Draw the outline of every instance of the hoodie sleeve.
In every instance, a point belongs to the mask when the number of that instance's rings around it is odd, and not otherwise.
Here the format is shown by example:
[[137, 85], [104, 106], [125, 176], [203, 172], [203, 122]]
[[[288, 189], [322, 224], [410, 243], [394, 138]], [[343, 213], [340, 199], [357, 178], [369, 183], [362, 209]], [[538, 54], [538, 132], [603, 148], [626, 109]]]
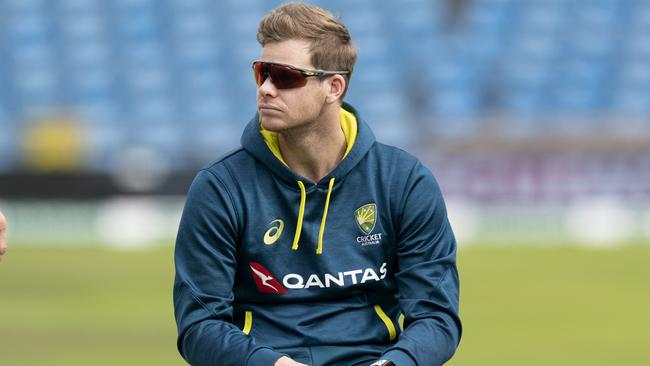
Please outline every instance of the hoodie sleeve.
[[236, 256], [239, 220], [230, 194], [220, 179], [209, 171], [204, 170], [199, 173], [190, 187], [180, 224], [175, 249], [174, 309], [178, 330], [177, 346], [181, 354], [188, 363], [195, 366], [213, 365], [228, 366], [272, 366], [281, 355], [270, 348], [256, 344], [255, 340], [233, 324], [233, 287], [237, 264]]
[[426, 366], [441, 365], [452, 357], [459, 343], [461, 334], [461, 324], [458, 313], [459, 293], [459, 279], [456, 264], [456, 242], [447, 217], [446, 208], [438, 185], [430, 171], [418, 161], [408, 178], [398, 231], [398, 241], [396, 278], [398, 285], [400, 306], [404, 314], [404, 329], [395, 345], [385, 351], [383, 358], [391, 360], [398, 366]]

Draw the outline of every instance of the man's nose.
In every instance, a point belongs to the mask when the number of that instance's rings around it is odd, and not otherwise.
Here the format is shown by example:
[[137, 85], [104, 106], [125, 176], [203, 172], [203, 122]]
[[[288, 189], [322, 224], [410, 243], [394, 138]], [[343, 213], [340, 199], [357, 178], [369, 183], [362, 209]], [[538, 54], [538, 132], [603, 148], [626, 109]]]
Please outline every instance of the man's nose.
[[272, 81], [270, 77], [271, 76], [265, 75], [264, 81], [262, 83], [258, 88], [259, 93], [263, 95], [274, 95], [277, 93], [277, 89], [272, 82]]

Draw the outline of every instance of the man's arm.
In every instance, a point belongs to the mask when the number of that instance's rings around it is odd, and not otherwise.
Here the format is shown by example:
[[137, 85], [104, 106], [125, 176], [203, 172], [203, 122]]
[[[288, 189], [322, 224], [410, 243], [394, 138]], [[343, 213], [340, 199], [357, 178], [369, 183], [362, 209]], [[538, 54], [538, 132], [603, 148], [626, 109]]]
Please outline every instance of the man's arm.
[[6, 220], [1, 211], [0, 214], [0, 260], [1, 262], [3, 256], [6, 254], [7, 250], [7, 227]]
[[174, 300], [175, 314], [178, 327], [178, 347], [181, 354], [189, 364], [196, 366], [210, 365], [231, 366], [273, 366], [282, 355], [270, 348], [257, 344], [253, 338], [245, 333], [233, 324], [233, 290], [237, 261], [237, 245], [240, 222], [230, 194], [221, 180], [211, 172], [201, 171], [194, 180], [189, 192], [180, 225], [175, 248], [175, 267]]
[[398, 248], [397, 252], [398, 264], [396, 278], [398, 285], [400, 306], [404, 314], [404, 329], [395, 345], [387, 350], [381, 358], [392, 361], [398, 366], [426, 366], [441, 365], [453, 355], [459, 343], [461, 334], [461, 324], [458, 314], [459, 290], [459, 281], [456, 263], [456, 242], [447, 218], [446, 208], [438, 185], [430, 171], [418, 161], [409, 175], [401, 217], [398, 222]]

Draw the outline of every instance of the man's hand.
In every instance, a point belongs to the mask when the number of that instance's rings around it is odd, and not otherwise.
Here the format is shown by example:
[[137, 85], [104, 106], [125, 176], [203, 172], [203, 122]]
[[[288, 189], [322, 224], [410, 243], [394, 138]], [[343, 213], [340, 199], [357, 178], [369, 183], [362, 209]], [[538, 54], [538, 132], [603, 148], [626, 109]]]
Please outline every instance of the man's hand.
[[280, 358], [275, 362], [274, 366], [309, 366], [302, 363], [297, 362], [290, 358], [285, 356], [284, 356]]
[[0, 261], [1, 261], [4, 254], [6, 253], [7, 249], [7, 245], [6, 238], [7, 228], [6, 221], [4, 216], [1, 211], [0, 214]]
[[394, 365], [396, 364], [391, 361], [381, 359], [383, 360], [378, 360], [375, 362], [369, 365], [370, 366], [396, 366]]

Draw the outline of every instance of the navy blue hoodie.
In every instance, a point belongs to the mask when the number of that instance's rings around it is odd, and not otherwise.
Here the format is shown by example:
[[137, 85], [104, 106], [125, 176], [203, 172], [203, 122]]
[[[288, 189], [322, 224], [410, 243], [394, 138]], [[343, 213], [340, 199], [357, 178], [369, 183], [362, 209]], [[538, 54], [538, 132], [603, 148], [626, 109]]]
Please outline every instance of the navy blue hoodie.
[[460, 340], [461, 325], [458, 313], [459, 280], [456, 265], [456, 245], [440, 190], [431, 172], [415, 158], [402, 150], [376, 142], [373, 134], [351, 106], [344, 103], [342, 113], [352, 116], [354, 132], [346, 131], [348, 151], [336, 168], [319, 182], [314, 183], [290, 170], [283, 162], [278, 151], [262, 135], [257, 114], [246, 127], [241, 140], [243, 146], [199, 171], [189, 191], [176, 242], [174, 300], [180, 354], [192, 365], [249, 366], [271, 366], [282, 354], [276, 350], [285, 347], [385, 345], [384, 358], [392, 360], [399, 366], [441, 365], [452, 356]]

